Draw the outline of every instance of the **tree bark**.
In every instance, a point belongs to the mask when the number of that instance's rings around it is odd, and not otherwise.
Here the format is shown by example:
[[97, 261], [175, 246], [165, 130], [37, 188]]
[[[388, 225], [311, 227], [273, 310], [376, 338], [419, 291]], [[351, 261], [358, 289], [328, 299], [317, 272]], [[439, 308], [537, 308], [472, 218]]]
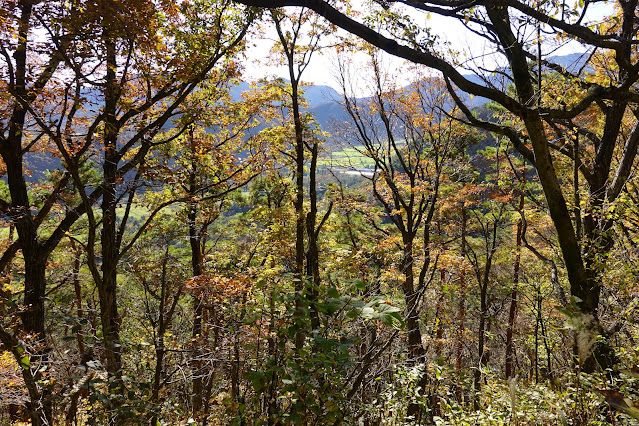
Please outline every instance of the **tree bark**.
[[295, 259], [295, 272], [296, 314], [299, 329], [295, 336], [295, 345], [298, 350], [302, 348], [305, 336], [305, 334], [302, 330], [302, 304], [301, 299], [304, 295], [306, 289], [304, 271], [305, 245], [304, 247], [305, 224], [306, 218], [303, 205], [304, 197], [304, 152], [303, 131], [300, 113], [298, 81], [294, 78], [293, 67], [293, 60], [291, 56], [289, 60], [289, 68], [291, 72], [292, 103], [292, 107], [295, 135], [295, 143], [294, 147], [295, 157], [295, 179], [296, 197], [294, 203], [294, 207], [296, 220]]
[[314, 141], [311, 151], [311, 160], [309, 174], [309, 201], [310, 207], [306, 219], [306, 230], [308, 238], [308, 247], [306, 259], [307, 265], [307, 276], [311, 280], [308, 295], [310, 306], [311, 326], [312, 330], [318, 330], [320, 326], [319, 314], [317, 304], [320, 283], [319, 262], [318, 235], [319, 229], [316, 229], [317, 215], [317, 188], [316, 175], [318, 152], [318, 143]]
[[419, 322], [419, 309], [420, 295], [415, 291], [414, 284], [414, 274], [413, 265], [414, 261], [413, 254], [413, 242], [409, 235], [404, 238], [404, 249], [400, 266], [400, 272], [404, 275], [403, 291], [406, 308], [406, 322], [409, 352], [409, 364], [416, 365], [423, 362], [424, 350]]
[[[536, 168], [554, 225], [569, 279], [572, 296], [578, 298], [577, 304], [579, 320], [582, 325], [576, 337], [582, 344], [583, 350], [581, 356], [585, 372], [592, 372], [598, 363], [604, 369], [612, 366], [614, 359], [610, 345], [605, 341], [595, 345], [597, 335], [603, 334], [597, 313], [601, 284], [593, 268], [588, 268], [588, 264], [592, 263], [588, 258], [584, 261], [579, 243], [551, 157], [547, 138], [539, 110], [530, 108], [523, 111], [521, 115], [533, 147]], [[527, 57], [521, 45], [510, 30], [510, 18], [506, 8], [488, 7], [487, 12], [502, 45], [506, 47], [506, 51], [520, 103], [524, 105], [535, 105], [536, 95], [527, 63]], [[597, 206], [604, 195], [604, 190], [602, 194], [595, 198], [592, 203]], [[600, 249], [596, 255], [603, 254]]]
[[[458, 383], [455, 384], [455, 390], [457, 401], [461, 404], [463, 401], [463, 388], [460, 384], [464, 376], [463, 367], [463, 350], [465, 330], [465, 309], [466, 275], [464, 267], [462, 266], [460, 276], [459, 300], [458, 309], [458, 328], [459, 326], [456, 354], [456, 370], [458, 378]], [[462, 206], [461, 241], [461, 246], [460, 253], [463, 260], [466, 258], [466, 234], [467, 214], [464, 206]]]
[[[43, 365], [47, 366], [50, 348], [47, 342], [45, 323], [46, 268], [49, 252], [40, 241], [38, 235], [38, 225], [31, 212], [26, 182], [24, 177], [23, 150], [22, 144], [27, 111], [19, 101], [15, 100], [9, 122], [7, 136], [0, 135], [0, 154], [6, 167], [6, 177], [11, 200], [7, 213], [16, 230], [24, 260], [24, 309], [20, 314], [23, 329], [27, 335], [33, 336], [33, 342], [38, 349], [32, 354]], [[24, 100], [32, 100], [33, 96], [27, 91], [27, 48], [34, 2], [24, 0], [17, 3], [21, 16], [17, 19], [18, 31], [17, 45], [13, 55], [15, 62], [13, 81], [14, 94]], [[25, 378], [31, 400], [28, 405], [33, 424], [50, 424], [52, 417], [51, 387], [47, 385], [41, 386], [37, 384], [41, 374], [37, 373], [33, 378], [30, 372]], [[28, 372], [23, 371], [23, 376]]]
[[[505, 363], [505, 378], [510, 379], [513, 375], [514, 349], [513, 338], [518, 300], [518, 289], [520, 272], [521, 256], [523, 221], [520, 219], [517, 224], [516, 235], [516, 239], [515, 258], [513, 274], [513, 285], [511, 293], [508, 323], [506, 334]], [[520, 193], [519, 211], [523, 213], [524, 203], [524, 193]]]
[[107, 366], [107, 370], [111, 378], [110, 385], [112, 391], [119, 392], [122, 388], [122, 370], [120, 336], [119, 337], [120, 326], [117, 301], [117, 270], [119, 258], [119, 250], [117, 234], [117, 173], [119, 158], [117, 151], [117, 139], [119, 131], [117, 125], [116, 110], [118, 97], [116, 71], [117, 67], [115, 42], [105, 31], [106, 64], [104, 146], [103, 185], [105, 189], [102, 199], [102, 227], [101, 238], [102, 260], [102, 278], [98, 285], [101, 321]]
[[[193, 311], [192, 342], [193, 346], [191, 367], [193, 376], [191, 397], [193, 416], [197, 419], [201, 414], [203, 403], [204, 384], [203, 379], [202, 362], [199, 358], [201, 353], [200, 349], [203, 326], [202, 322], [203, 310], [203, 303], [200, 297], [194, 294], [193, 301]], [[191, 258], [192, 276], [197, 277], [203, 274], [203, 260], [200, 237], [198, 232], [196, 220], [197, 216], [197, 203], [191, 200], [187, 217], [189, 229], [189, 241], [191, 252]], [[190, 194], [194, 196], [196, 188], [194, 174], [191, 178]]]

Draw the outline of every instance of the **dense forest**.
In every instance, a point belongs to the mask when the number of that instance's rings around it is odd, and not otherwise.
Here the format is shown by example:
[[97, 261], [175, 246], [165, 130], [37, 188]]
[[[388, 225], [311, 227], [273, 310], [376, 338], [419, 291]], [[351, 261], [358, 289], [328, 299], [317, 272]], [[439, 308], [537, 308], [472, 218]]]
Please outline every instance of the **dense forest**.
[[[366, 0], [183, 0], [0, 0], [0, 424], [67, 425], [286, 425], [630, 425], [639, 423], [639, 188], [636, 159], [639, 146], [639, 0], [569, 1], [549, 0]], [[333, 55], [334, 86], [324, 97], [305, 78], [320, 53]], [[450, 22], [450, 32], [467, 32], [472, 48], [457, 45], [436, 30], [435, 22]], [[256, 77], [254, 61], [284, 70], [286, 78]], [[254, 43], [266, 39], [273, 43], [255, 59]]]

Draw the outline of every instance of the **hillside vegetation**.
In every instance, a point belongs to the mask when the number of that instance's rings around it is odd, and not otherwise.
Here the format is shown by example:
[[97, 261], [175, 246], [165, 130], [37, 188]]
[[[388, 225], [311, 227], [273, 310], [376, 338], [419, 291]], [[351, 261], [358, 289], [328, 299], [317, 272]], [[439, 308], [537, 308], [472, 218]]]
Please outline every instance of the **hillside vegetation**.
[[[67, 425], [634, 425], [639, 421], [639, 191], [636, 160], [639, 145], [637, 0], [604, 2], [610, 14], [593, 18], [591, 3], [512, 1], [373, 1], [366, 4], [316, 0], [48, 1], [0, 1], [0, 424]], [[259, 38], [276, 38], [261, 63], [282, 66], [288, 78], [246, 83], [247, 48]], [[314, 87], [303, 82], [320, 49], [335, 51], [335, 88]], [[444, 39], [429, 23], [445, 18], [485, 41], [483, 49], [466, 50]], [[384, 52], [407, 60], [401, 65], [388, 64]], [[558, 56], [561, 46], [585, 53]]]

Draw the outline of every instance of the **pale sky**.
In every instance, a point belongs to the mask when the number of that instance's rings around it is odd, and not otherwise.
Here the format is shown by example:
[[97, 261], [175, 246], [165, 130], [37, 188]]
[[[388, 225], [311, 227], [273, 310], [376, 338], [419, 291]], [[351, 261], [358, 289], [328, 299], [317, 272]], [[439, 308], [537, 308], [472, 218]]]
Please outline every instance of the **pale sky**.
[[[483, 40], [466, 29], [458, 20], [444, 17], [433, 14], [428, 17], [424, 14], [416, 13], [415, 17], [416, 23], [430, 28], [432, 34], [438, 35], [440, 42], [447, 42], [464, 57], [475, 58], [475, 62], [484, 60], [487, 66], [494, 66], [495, 61], [488, 55], [481, 57], [478, 52], [490, 52]], [[288, 78], [288, 72], [286, 68], [281, 66], [268, 65], [263, 58], [267, 55], [273, 43], [278, 42], [275, 29], [267, 31], [263, 38], [251, 41], [254, 46], [249, 49], [248, 56], [250, 60], [246, 67], [246, 77], [251, 80], [269, 76]], [[337, 85], [335, 77], [335, 53], [331, 48], [326, 48], [314, 55], [312, 61], [302, 76], [302, 82], [330, 86], [337, 89]], [[587, 21], [598, 22], [610, 14], [610, 5], [596, 3], [590, 6]], [[576, 42], [572, 42], [558, 49], [548, 46], [544, 47], [544, 54], [557, 55], [564, 55], [584, 51]], [[392, 67], [401, 65], [403, 60], [386, 55], [385, 61]], [[355, 57], [355, 63], [361, 60], [363, 66], [366, 60], [365, 54], [359, 59]], [[535, 37], [532, 33], [529, 37]]]
[[[249, 49], [248, 57], [252, 58], [246, 68], [246, 74], [249, 79], [256, 79], [271, 75], [288, 79], [288, 71], [285, 67], [269, 65], [262, 59], [268, 52], [273, 44], [279, 41], [274, 30], [266, 33], [264, 38], [250, 41], [254, 45]], [[314, 54], [310, 64], [301, 77], [303, 82], [319, 85], [325, 85], [338, 88], [334, 77], [336, 55], [333, 49], [325, 48]], [[424, 24], [429, 26], [434, 34], [438, 34], [444, 39], [449, 41], [458, 47], [471, 45], [466, 38], [467, 33], [462, 24], [455, 20], [433, 15], [429, 20], [419, 15]], [[392, 65], [398, 66], [402, 64], [403, 60], [385, 54], [385, 60]], [[366, 55], [361, 55], [360, 59], [355, 58], [355, 62], [361, 61], [365, 63]]]

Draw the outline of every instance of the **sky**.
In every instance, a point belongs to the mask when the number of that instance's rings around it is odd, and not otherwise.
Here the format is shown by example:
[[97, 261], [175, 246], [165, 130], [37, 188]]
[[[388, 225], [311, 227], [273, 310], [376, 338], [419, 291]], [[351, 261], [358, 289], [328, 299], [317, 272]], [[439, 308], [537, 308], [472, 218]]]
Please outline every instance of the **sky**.
[[[428, 16], [413, 11], [416, 23], [430, 28], [432, 34], [438, 35], [440, 42], [446, 42], [460, 53], [461, 57], [476, 58], [485, 61], [486, 66], [494, 66], [495, 60], [489, 55], [483, 57], [476, 52], [489, 52], [489, 48], [484, 44], [484, 40], [468, 31], [458, 20], [432, 14]], [[284, 66], [269, 65], [263, 58], [273, 44], [277, 42], [277, 35], [274, 29], [268, 29], [258, 38], [254, 36], [251, 40], [251, 46], [248, 52], [249, 61], [246, 67], [246, 76], [250, 80], [273, 76], [288, 78], [288, 71]], [[338, 89], [337, 79], [335, 78], [336, 68], [336, 54], [332, 48], [324, 48], [313, 56], [311, 63], [302, 76], [302, 82], [318, 85], [326, 85]], [[610, 5], [595, 3], [590, 8], [586, 21], [598, 22], [610, 14]], [[550, 46], [546, 47], [544, 54], [557, 55], [565, 55], [577, 52], [583, 52], [583, 48], [575, 42], [571, 42], [558, 49]], [[390, 68], [401, 66], [404, 60], [385, 55], [385, 62]], [[364, 67], [366, 62], [366, 55], [354, 56], [353, 61], [356, 67]], [[365, 87], [359, 87], [360, 95], [366, 95]], [[534, 33], [529, 36], [534, 38]]]
[[[272, 45], [278, 42], [276, 32], [272, 30], [268, 31], [260, 38], [252, 38], [248, 55], [250, 61], [246, 68], [247, 76], [251, 79], [256, 79], [268, 76], [274, 76], [288, 78], [288, 70], [282, 66], [268, 65], [263, 59], [265, 53], [269, 51]], [[333, 48], [323, 48], [313, 56], [309, 66], [302, 75], [302, 82], [330, 86], [337, 89], [338, 85], [335, 77], [336, 67], [336, 54]], [[457, 46], [466, 46], [471, 44], [471, 40], [468, 40], [461, 24], [455, 20], [435, 16], [428, 19], [419, 15], [417, 22], [429, 26], [433, 32]], [[391, 66], [399, 66], [405, 61], [384, 53], [384, 61]], [[362, 54], [354, 58], [355, 66], [364, 66], [366, 62], [366, 56]]]

